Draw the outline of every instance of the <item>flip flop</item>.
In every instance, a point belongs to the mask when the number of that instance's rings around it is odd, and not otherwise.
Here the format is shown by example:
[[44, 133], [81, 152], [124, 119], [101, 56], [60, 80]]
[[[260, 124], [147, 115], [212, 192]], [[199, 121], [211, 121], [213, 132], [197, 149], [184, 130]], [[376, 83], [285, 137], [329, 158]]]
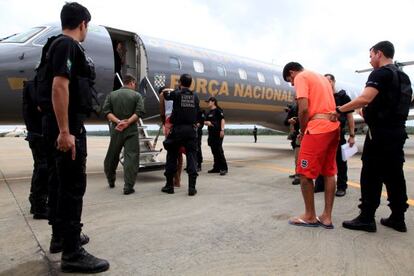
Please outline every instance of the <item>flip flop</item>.
[[325, 224], [321, 221], [319, 217], [316, 217], [318, 225], [326, 229], [334, 229], [334, 225], [332, 223], [330, 224]]
[[318, 227], [319, 225], [319, 223], [317, 222], [313, 223], [304, 221], [303, 219], [299, 218], [291, 218], [293, 219], [289, 219], [288, 222], [291, 225], [297, 226], [310, 227]]

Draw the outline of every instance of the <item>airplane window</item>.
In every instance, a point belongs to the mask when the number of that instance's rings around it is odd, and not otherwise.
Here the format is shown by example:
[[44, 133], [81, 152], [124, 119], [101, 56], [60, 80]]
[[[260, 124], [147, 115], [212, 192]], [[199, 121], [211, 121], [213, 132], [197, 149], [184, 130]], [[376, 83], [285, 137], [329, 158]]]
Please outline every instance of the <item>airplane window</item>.
[[274, 75], [273, 74], [274, 81], [276, 85], [280, 85], [281, 83], [281, 82], [278, 76]]
[[59, 29], [53, 29], [52, 31], [48, 31], [41, 35], [35, 40], [34, 40], [33, 44], [37, 45], [41, 45], [41, 46], [45, 45], [49, 37], [55, 36], [62, 33], [63, 32]]
[[247, 80], [247, 73], [246, 71], [242, 69], [238, 69], [239, 73], [240, 79]]
[[204, 66], [202, 62], [200, 61], [194, 60], [193, 63], [194, 68], [195, 72], [200, 73], [204, 73]]
[[15, 34], [6, 38], [2, 40], [1, 39], [1, 43], [23, 43], [25, 42], [40, 32], [46, 28], [44, 27], [35, 27], [21, 33]]
[[223, 77], [227, 76], [226, 75], [226, 70], [224, 66], [218, 65], [217, 68], [218, 74]]
[[265, 82], [265, 78], [263, 74], [259, 72], [257, 72], [257, 76], [259, 81], [260, 82], [264, 83]]
[[170, 57], [169, 62], [171, 68], [176, 70], [180, 70], [181, 68], [181, 63], [179, 59], [174, 57]]

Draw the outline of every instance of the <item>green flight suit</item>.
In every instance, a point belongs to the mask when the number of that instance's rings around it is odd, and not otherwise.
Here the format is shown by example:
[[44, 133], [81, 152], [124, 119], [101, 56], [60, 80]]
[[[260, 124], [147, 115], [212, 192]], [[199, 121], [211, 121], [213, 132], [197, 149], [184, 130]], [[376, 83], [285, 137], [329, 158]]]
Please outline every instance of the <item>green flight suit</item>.
[[[116, 124], [111, 122], [110, 125], [110, 133], [111, 137], [108, 149], [104, 162], [104, 170], [109, 184], [110, 183], [115, 183], [116, 175], [116, 171], [119, 161], [120, 152], [124, 147], [124, 191], [131, 189], [134, 187], [139, 166], [139, 140], [137, 124], [132, 124], [121, 132], [115, 130]], [[145, 113], [143, 100], [140, 94], [134, 90], [124, 87], [110, 93], [106, 99], [103, 108], [103, 112], [106, 117], [110, 113], [114, 114], [119, 120], [127, 119], [135, 113], [139, 118]]]

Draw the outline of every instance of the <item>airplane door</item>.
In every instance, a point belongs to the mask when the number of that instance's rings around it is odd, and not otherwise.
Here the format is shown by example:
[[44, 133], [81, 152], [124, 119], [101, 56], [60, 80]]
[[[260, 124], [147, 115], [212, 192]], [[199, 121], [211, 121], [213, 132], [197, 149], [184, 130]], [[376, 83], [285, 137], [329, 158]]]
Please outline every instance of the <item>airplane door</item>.
[[137, 79], [141, 82], [148, 74], [148, 70], [147, 57], [143, 41], [141, 39], [138, 35], [135, 35], [136, 46], [137, 56]]

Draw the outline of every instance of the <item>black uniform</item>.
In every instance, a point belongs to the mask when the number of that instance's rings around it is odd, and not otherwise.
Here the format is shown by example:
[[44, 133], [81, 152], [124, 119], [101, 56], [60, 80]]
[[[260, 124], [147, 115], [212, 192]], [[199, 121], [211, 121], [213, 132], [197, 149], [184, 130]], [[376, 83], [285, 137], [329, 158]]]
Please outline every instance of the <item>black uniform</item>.
[[402, 115], [399, 114], [398, 99], [402, 94], [400, 90], [400, 82], [396, 81], [396, 77], [391, 70], [386, 67], [395, 65], [388, 65], [374, 70], [370, 75], [365, 87], [372, 87], [377, 89], [379, 93], [373, 100], [364, 110], [364, 118], [369, 127], [369, 131], [366, 136], [362, 155], [361, 188], [361, 203], [359, 206], [362, 216], [368, 219], [373, 219], [376, 211], [380, 203], [381, 192], [383, 182], [387, 190], [389, 205], [391, 209], [393, 218], [397, 221], [404, 221], [404, 214], [408, 207], [407, 201], [406, 184], [403, 171], [404, 155], [403, 149], [407, 135], [405, 128], [405, 123], [407, 118], [406, 114]]
[[48, 171], [47, 162], [46, 147], [42, 132], [42, 115], [38, 106], [36, 92], [32, 85], [25, 84], [23, 91], [23, 116], [28, 133], [26, 139], [28, 141], [34, 161], [29, 200], [31, 204], [31, 213], [34, 214], [34, 218], [40, 218], [47, 219], [47, 205], [48, 189]]
[[288, 120], [292, 118], [296, 118], [296, 122], [294, 125], [294, 129], [293, 133], [290, 133], [288, 139], [292, 141], [291, 142], [292, 149], [294, 149], [301, 146], [297, 143], [297, 137], [299, 133], [300, 127], [298, 117], [298, 109], [297, 104], [294, 104], [290, 106], [286, 117], [284, 123], [285, 126], [289, 126], [290, 125], [288, 121]]
[[228, 168], [223, 149], [222, 145], [223, 143], [223, 138], [220, 137], [221, 125], [221, 120], [224, 119], [224, 114], [221, 108], [217, 107], [217, 108], [210, 110], [206, 118], [206, 121], [210, 121], [213, 125], [208, 127], [208, 144], [211, 148], [212, 153], [214, 158], [214, 162], [212, 172], [227, 172]]
[[256, 125], [253, 130], [254, 141], [256, 144], [257, 140], [257, 130], [258, 132]]
[[[345, 191], [347, 188], [347, 179], [348, 181], [347, 172], [347, 161], [343, 161], [342, 156], [341, 146], [346, 143], [345, 135], [346, 129], [345, 129], [347, 121], [347, 114], [354, 112], [352, 110], [345, 113], [341, 114], [338, 120], [340, 121], [340, 141], [337, 150], [336, 154], [337, 174], [337, 190]], [[340, 91], [334, 94], [334, 97], [336, 106], [342, 106], [351, 101], [350, 97], [349, 97], [344, 90], [340, 90]], [[324, 183], [323, 176], [319, 176], [315, 181], [315, 191], [324, 191]]]
[[56, 140], [59, 134], [59, 130], [53, 110], [51, 100], [51, 92], [43, 91], [42, 98], [43, 108], [46, 113], [43, 117], [43, 132], [47, 141], [49, 174], [49, 205], [50, 211], [49, 222], [52, 226], [53, 239], [63, 238], [63, 253], [76, 252], [80, 247], [81, 218], [83, 199], [86, 187], [86, 158], [87, 154], [86, 141], [86, 132], [84, 126], [84, 121], [91, 108], [88, 100], [90, 93], [90, 86], [95, 76], [93, 66], [87, 58], [81, 45], [70, 37], [64, 36], [50, 49], [47, 64], [52, 77], [60, 76], [69, 79], [69, 107], [68, 114], [70, 134], [75, 136], [76, 150], [76, 159], [72, 160], [70, 151], [63, 152], [56, 149]]
[[199, 125], [197, 129], [197, 170], [200, 171], [201, 171], [202, 161], [203, 163], [202, 147], [201, 149], [202, 143], [202, 137], [205, 118], [205, 112], [201, 110], [200, 110], [198, 114], [198, 117], [197, 122]]
[[198, 176], [196, 168], [197, 164], [196, 156], [197, 152], [197, 131], [196, 127], [197, 119], [197, 115], [199, 111], [199, 99], [196, 93], [193, 92], [187, 88], [183, 88], [172, 92], [163, 93], [166, 100], [173, 100], [173, 111], [171, 116], [171, 120], [173, 127], [170, 133], [164, 142], [164, 146], [167, 151], [167, 157], [165, 174], [167, 182], [165, 187], [162, 190], [163, 192], [174, 193], [173, 178], [177, 170], [177, 160], [180, 147], [185, 147], [186, 151], [187, 168], [187, 172], [189, 176], [189, 195], [194, 195], [196, 192], [195, 188], [197, 175]]

